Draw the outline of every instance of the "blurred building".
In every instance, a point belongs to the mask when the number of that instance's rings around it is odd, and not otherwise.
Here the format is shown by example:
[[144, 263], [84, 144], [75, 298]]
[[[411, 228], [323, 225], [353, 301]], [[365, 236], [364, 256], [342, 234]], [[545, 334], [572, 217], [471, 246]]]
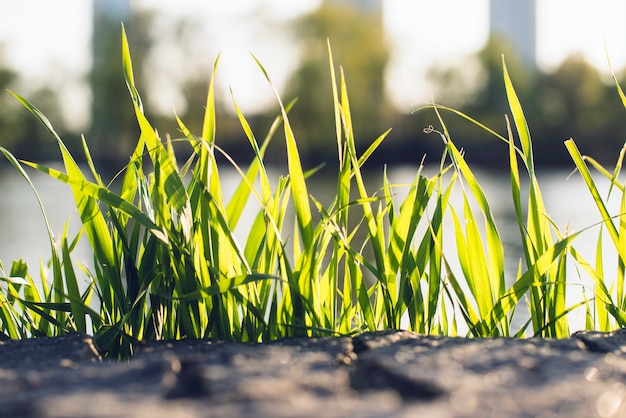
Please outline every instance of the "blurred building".
[[382, 0], [326, 0], [326, 2], [336, 4], [344, 4], [353, 6], [363, 11], [370, 13], [382, 13]]
[[132, 141], [128, 132], [128, 117], [133, 115], [133, 108], [129, 107], [128, 94], [123, 77], [121, 61], [121, 22], [128, 24], [126, 30], [131, 29], [130, 20], [133, 14], [130, 0], [93, 0], [92, 66], [89, 76], [92, 97], [90, 139], [93, 145], [92, 150], [96, 152], [99, 158], [114, 159], [121, 155], [128, 155], [124, 144]]
[[112, 25], [119, 27], [122, 22], [131, 16], [131, 9], [130, 0], [93, 0], [93, 29], [92, 44], [93, 66], [96, 68], [103, 64], [103, 60], [108, 59], [107, 53], [108, 43], [107, 36], [101, 36], [109, 31]]
[[490, 0], [490, 26], [491, 36], [497, 37], [503, 39], [512, 45], [523, 62], [530, 67], [537, 67], [536, 50], [536, 0]]
[[121, 21], [122, 22], [131, 16], [131, 9], [130, 0], [93, 0], [93, 34], [92, 41], [94, 65], [100, 64], [99, 60], [103, 59], [106, 55], [105, 47], [106, 49], [106, 41], [105, 37], [99, 36], [109, 30], [111, 25], [119, 26]]
[[348, 6], [353, 7], [361, 12], [377, 16], [379, 17], [378, 21], [380, 22], [381, 28], [383, 22], [382, 18], [383, 12], [383, 0], [324, 0], [324, 3], [335, 5], [344, 5]]

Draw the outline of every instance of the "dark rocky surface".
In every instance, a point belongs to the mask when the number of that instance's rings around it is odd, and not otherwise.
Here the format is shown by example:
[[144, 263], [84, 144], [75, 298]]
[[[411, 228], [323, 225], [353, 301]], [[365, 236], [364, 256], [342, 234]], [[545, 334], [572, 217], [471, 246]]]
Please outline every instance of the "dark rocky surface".
[[565, 340], [472, 339], [424, 336], [402, 331], [370, 333], [353, 338], [288, 339], [264, 344], [242, 344], [227, 342], [191, 340], [150, 343], [130, 361], [119, 363], [101, 360], [90, 337], [78, 333], [63, 337], [1, 342], [0, 347], [0, 417], [11, 417], [366, 417], [619, 417], [626, 416], [626, 329], [612, 333], [580, 332]]

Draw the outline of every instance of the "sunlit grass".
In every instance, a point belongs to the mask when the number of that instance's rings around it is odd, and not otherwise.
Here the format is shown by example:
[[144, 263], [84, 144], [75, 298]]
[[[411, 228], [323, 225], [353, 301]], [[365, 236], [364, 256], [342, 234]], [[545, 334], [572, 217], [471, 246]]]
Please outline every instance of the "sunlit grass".
[[[577, 233], [564, 234], [547, 215], [535, 169], [530, 131], [505, 65], [502, 69], [512, 120], [504, 137], [460, 112], [440, 105], [430, 105], [440, 127], [425, 130], [439, 135], [445, 146], [438, 172], [429, 178], [419, 168], [409, 186], [392, 185], [384, 171], [380, 190], [368, 190], [362, 168], [389, 133], [384, 131], [360, 156], [356, 148], [346, 82], [342, 71], [337, 72], [329, 49], [329, 63], [336, 124], [338, 167], [334, 196], [326, 206], [310, 194], [307, 179], [316, 173], [302, 166], [296, 137], [289, 122], [289, 110], [295, 103], [283, 103], [261, 63], [256, 62], [275, 93], [280, 113], [260, 143], [234, 99], [233, 107], [255, 156], [244, 168], [220, 150], [217, 137], [214, 84], [220, 58], [215, 63], [208, 90], [204, 120], [198, 137], [178, 118], [182, 138], [162, 140], [144, 114], [141, 99], [135, 85], [129, 46], [123, 33], [123, 70], [141, 133], [128, 165], [120, 174], [119, 191], [103, 182], [83, 138], [83, 145], [88, 171], [79, 166], [45, 116], [22, 96], [12, 94], [46, 126], [59, 145], [65, 172], [17, 159], [4, 147], [0, 150], [36, 192], [25, 169], [31, 166], [70, 186], [83, 227], [74, 238], [65, 229], [58, 241], [48, 223], [44, 206], [39, 202], [48, 230], [51, 253], [50, 266], [40, 266], [40, 277], [34, 280], [24, 262], [16, 261], [7, 272], [0, 263], [0, 330], [7, 339], [60, 334], [72, 331], [92, 333], [101, 349], [110, 357], [127, 357], [139, 341], [155, 339], [216, 338], [258, 342], [289, 336], [353, 335], [366, 331], [405, 327], [421, 333], [483, 337], [533, 335], [559, 338], [569, 336], [568, 314], [578, 308], [586, 310], [586, 327], [605, 331], [626, 324], [624, 276], [626, 261], [626, 218], [609, 212], [588, 168], [589, 163], [611, 182], [611, 194], [621, 196], [621, 213], [626, 212], [626, 191], [618, 179], [624, 150], [610, 172], [591, 159], [580, 155], [572, 139], [565, 143], [602, 216], [598, 241], [595, 265], [586, 261], [576, 248]], [[505, 277], [504, 247], [487, 197], [445, 124], [444, 112], [455, 112], [508, 146], [512, 198], [524, 254], [514, 278]], [[268, 146], [276, 137], [283, 137], [287, 153], [287, 173], [276, 181], [269, 176], [263, 160]], [[573, 262], [595, 283], [574, 306], [567, 306], [567, 295], [577, 290], [565, 273]], [[216, 154], [222, 154], [241, 175], [241, 181], [226, 201]], [[79, 240], [87, 240], [93, 252], [93, 269], [77, 269], [71, 254]], [[603, 234], [609, 234], [618, 256], [617, 272], [606, 273], [602, 262]], [[234, 236], [249, 201], [260, 208], [241, 242]], [[174, 150], [173, 141], [187, 144], [192, 156], [180, 162]], [[451, 228], [456, 252], [443, 252], [445, 228]], [[515, 311], [526, 309], [530, 319], [519, 328], [513, 328]], [[462, 205], [452, 205], [450, 197], [460, 188]], [[528, 179], [528, 194], [522, 193], [522, 178]], [[81, 290], [81, 278], [87, 278], [90, 285]]]

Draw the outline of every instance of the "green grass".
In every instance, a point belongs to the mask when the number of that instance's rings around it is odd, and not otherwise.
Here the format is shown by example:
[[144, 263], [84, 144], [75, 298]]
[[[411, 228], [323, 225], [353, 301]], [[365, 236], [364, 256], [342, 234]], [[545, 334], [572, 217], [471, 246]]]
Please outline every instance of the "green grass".
[[[35, 168], [70, 186], [83, 229], [74, 237], [65, 229], [58, 240], [49, 226], [44, 206], [39, 202], [48, 230], [51, 255], [49, 266], [40, 266], [40, 277], [32, 278], [25, 263], [16, 260], [7, 272], [0, 263], [0, 335], [6, 339], [77, 332], [91, 333], [107, 357], [120, 358], [132, 355], [134, 346], [142, 340], [210, 337], [243, 341], [268, 341], [287, 336], [353, 335], [366, 331], [405, 327], [420, 333], [482, 337], [507, 336], [567, 337], [570, 333], [568, 315], [576, 308], [586, 312], [586, 328], [607, 331], [626, 324], [626, 295], [624, 291], [624, 270], [626, 263], [626, 217], [608, 213], [606, 202], [617, 193], [623, 214], [626, 210], [626, 191], [618, 180], [624, 149], [611, 172], [590, 158], [581, 156], [572, 140], [565, 143], [604, 220], [598, 226], [597, 259], [589, 263], [575, 248], [579, 233], [564, 234], [547, 215], [533, 161], [532, 140], [523, 112], [503, 61], [504, 80], [512, 118], [505, 137], [458, 111], [439, 105], [430, 105], [442, 128], [427, 127], [426, 132], [438, 134], [445, 145], [438, 172], [428, 178], [419, 167], [410, 186], [392, 184], [384, 171], [380, 190], [368, 190], [362, 167], [389, 133], [380, 134], [362, 154], [357, 154], [344, 72], [337, 73], [329, 46], [329, 64], [335, 113], [338, 164], [336, 191], [328, 206], [309, 194], [307, 179], [316, 172], [302, 167], [296, 136], [289, 123], [290, 103], [284, 105], [260, 62], [256, 62], [275, 92], [280, 113], [260, 142], [234, 100], [233, 107], [256, 158], [243, 168], [222, 152], [217, 142], [214, 86], [219, 56], [211, 76], [203, 125], [197, 137], [178, 119], [183, 138], [162, 140], [145, 116], [133, 75], [129, 46], [123, 33], [123, 71], [141, 132], [135, 149], [121, 175], [117, 191], [103, 182], [83, 138], [87, 170], [78, 165], [44, 115], [26, 99], [12, 93], [48, 129], [59, 145], [65, 172], [15, 158], [6, 148], [0, 150], [38, 195], [24, 168]], [[453, 111], [508, 146], [512, 198], [524, 253], [514, 278], [505, 278], [504, 247], [489, 203], [473, 172], [447, 130], [442, 114]], [[288, 157], [287, 174], [272, 181], [263, 162], [267, 146], [276, 137], [283, 137]], [[228, 202], [224, 196], [216, 155], [223, 154], [242, 177]], [[77, 270], [71, 253], [79, 240], [87, 240], [93, 251], [93, 268]], [[242, 243], [234, 233], [250, 200], [260, 207]], [[605, 272], [603, 238], [608, 233], [618, 258], [617, 271]], [[593, 289], [586, 289], [565, 273], [571, 264], [593, 281]], [[601, 196], [588, 166], [611, 182], [610, 196]], [[444, 252], [444, 226], [452, 229], [456, 253]], [[180, 162], [172, 142], [186, 143], [192, 156]], [[527, 309], [529, 321], [514, 329], [512, 318], [518, 309]], [[583, 301], [568, 307], [566, 296], [582, 289]], [[450, 196], [459, 188], [463, 205], [452, 206]], [[528, 179], [528, 194], [522, 192], [522, 178]], [[82, 291], [78, 284], [86, 278], [91, 285]]]

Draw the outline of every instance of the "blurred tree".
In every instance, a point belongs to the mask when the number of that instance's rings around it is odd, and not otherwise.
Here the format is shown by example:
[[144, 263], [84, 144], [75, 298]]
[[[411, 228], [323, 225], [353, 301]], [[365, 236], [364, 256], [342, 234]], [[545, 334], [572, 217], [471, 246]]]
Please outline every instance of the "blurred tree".
[[336, 153], [336, 142], [333, 103], [328, 58], [327, 39], [330, 39], [334, 62], [341, 65], [345, 72], [353, 119], [356, 142], [366, 146], [383, 131], [387, 129], [391, 110], [384, 93], [384, 73], [389, 54], [383, 33], [381, 16], [377, 13], [370, 13], [341, 4], [324, 3], [317, 10], [295, 21], [294, 26], [301, 45], [302, 59], [299, 67], [290, 78], [284, 96], [287, 100], [298, 96], [298, 101], [289, 116], [303, 153], [312, 153], [323, 159]]
[[[500, 39], [493, 36], [476, 55], [468, 58], [455, 67], [435, 67], [430, 72], [430, 79], [435, 85], [435, 90], [439, 92], [436, 102], [459, 110], [506, 137], [506, 124], [504, 116], [510, 112], [504, 85], [502, 59], [504, 53], [507, 69], [523, 107], [531, 128], [536, 117], [536, 107], [532, 98], [538, 74], [535, 70], [524, 65], [511, 47]], [[444, 121], [458, 145], [466, 147], [466, 158], [475, 162], [490, 165], [500, 165], [507, 164], [507, 148], [494, 143], [494, 139], [490, 134], [461, 118], [448, 114], [444, 114]], [[424, 111], [417, 119], [422, 126], [438, 124], [430, 111]]]
[[534, 70], [523, 65], [516, 53], [508, 44], [492, 37], [486, 45], [478, 54], [478, 58], [482, 65], [482, 73], [479, 87], [473, 101], [467, 104], [465, 108], [469, 114], [474, 115], [482, 122], [501, 132], [505, 132], [505, 123], [504, 114], [510, 114], [510, 110], [504, 84], [503, 69], [503, 56], [506, 63], [507, 70], [524, 108], [527, 118], [531, 123], [534, 114], [533, 103], [530, 99], [536, 79], [536, 74]]
[[[618, 132], [626, 127], [623, 122], [623, 108], [620, 104], [615, 87], [604, 83], [598, 70], [587, 62], [579, 55], [571, 55], [554, 72], [543, 75], [539, 81], [535, 100], [539, 105], [541, 117], [542, 139], [551, 139], [551, 144], [560, 148], [560, 153], [564, 152], [562, 142], [572, 136], [581, 150], [601, 158], [613, 155], [623, 142], [618, 140]], [[550, 151], [559, 151], [557, 148]]]
[[6, 64], [4, 57], [3, 47], [0, 45], [0, 133], [0, 145], [8, 149], [12, 150], [23, 136], [24, 132], [23, 118], [24, 114], [20, 112], [21, 107], [18, 103], [6, 90], [10, 88], [15, 89], [13, 85], [18, 79], [17, 73]]
[[[571, 160], [563, 145], [564, 140], [573, 137], [582, 151], [590, 154], [602, 161], [611, 161], [624, 141], [620, 132], [624, 129], [623, 116], [624, 110], [613, 84], [605, 83], [597, 69], [589, 64], [579, 55], [569, 56], [555, 71], [548, 73], [531, 71], [523, 66], [514, 54], [506, 53], [512, 49], [492, 38], [476, 56], [481, 68], [474, 82], [468, 80], [465, 67], [441, 67], [431, 70], [431, 79], [440, 93], [437, 102], [459, 109], [489, 127], [506, 136], [504, 114], [510, 114], [502, 76], [502, 52], [505, 51], [507, 68], [521, 102], [533, 138], [536, 163], [547, 165], [557, 165], [570, 164]], [[489, 134], [461, 119], [445, 115], [445, 121], [453, 136], [462, 145], [472, 145], [466, 147], [468, 159], [487, 164], [507, 164], [507, 155], [500, 147], [494, 146]], [[416, 118], [421, 127], [433, 122], [434, 118], [425, 111]]]
[[76, 136], [68, 135], [62, 112], [62, 108], [57, 90], [53, 87], [51, 82], [42, 85], [32, 86], [24, 82], [14, 70], [4, 63], [2, 47], [0, 44], [0, 97], [0, 145], [8, 149], [19, 158], [34, 160], [51, 159], [57, 152], [57, 145], [45, 127], [41, 124], [12, 96], [6, 90], [11, 90], [24, 97], [32, 103], [53, 122], [56, 131], [67, 140], [66, 144], [70, 147], [76, 143]]
[[[20, 106], [19, 110], [21, 126], [19, 130], [21, 135], [20, 140], [15, 146], [15, 155], [37, 161], [60, 158], [58, 145], [47, 129], [40, 123], [24, 107]], [[19, 92], [35, 105], [52, 123], [56, 132], [62, 137], [65, 144], [73, 153], [79, 150], [78, 136], [70, 134], [67, 130], [64, 121], [61, 102], [57, 90], [51, 85], [44, 85], [28, 93]]]
[[[504, 56], [508, 72], [528, 116], [532, 115], [531, 108], [532, 104], [527, 101], [533, 89], [537, 73], [523, 65], [513, 49], [505, 42], [492, 36], [476, 56], [479, 64], [475, 84], [472, 88], [472, 94], [466, 96], [466, 102], [457, 104], [464, 112], [490, 127], [500, 132], [505, 132], [505, 125], [504, 114], [510, 114], [509, 107], [504, 85], [502, 58]], [[461, 74], [455, 77], [465, 77]], [[444, 78], [440, 81], [447, 82]], [[462, 67], [461, 72], [466, 71]]]

